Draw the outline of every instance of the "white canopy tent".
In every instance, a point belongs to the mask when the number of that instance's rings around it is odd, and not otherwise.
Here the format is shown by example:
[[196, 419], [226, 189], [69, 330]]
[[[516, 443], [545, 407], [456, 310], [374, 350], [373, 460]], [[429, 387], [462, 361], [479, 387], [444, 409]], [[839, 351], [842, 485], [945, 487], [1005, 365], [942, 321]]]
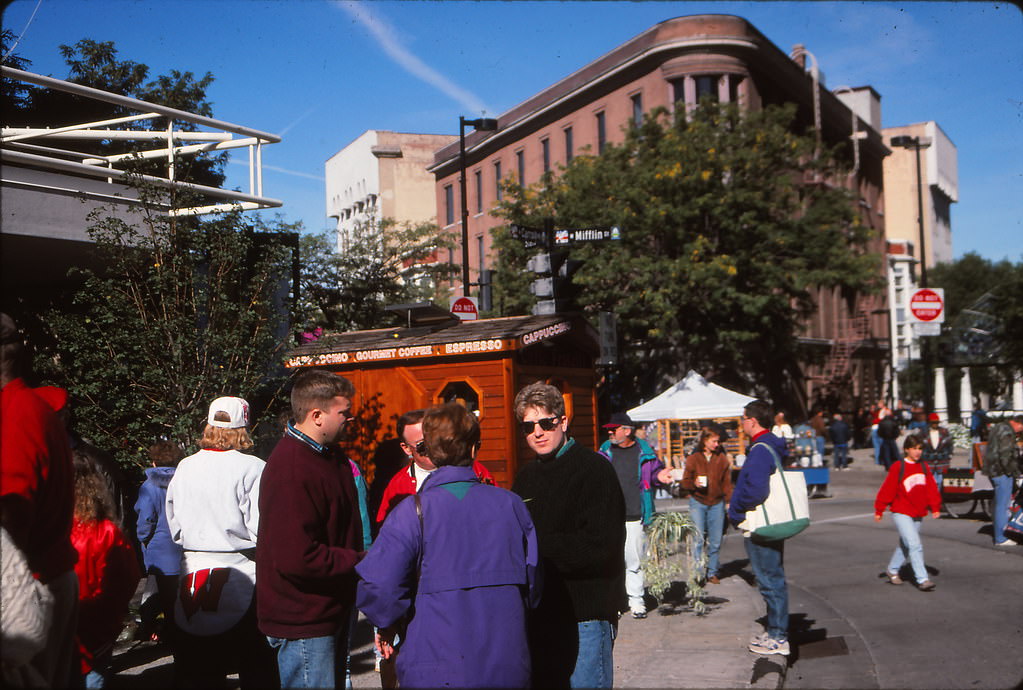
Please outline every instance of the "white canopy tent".
[[651, 400], [628, 411], [629, 416], [636, 421], [655, 421], [663, 419], [706, 419], [724, 417], [736, 417], [740, 415], [745, 405], [752, 402], [755, 398], [734, 392], [716, 384], [707, 382], [703, 377], [691, 369], [684, 379], [678, 382]]

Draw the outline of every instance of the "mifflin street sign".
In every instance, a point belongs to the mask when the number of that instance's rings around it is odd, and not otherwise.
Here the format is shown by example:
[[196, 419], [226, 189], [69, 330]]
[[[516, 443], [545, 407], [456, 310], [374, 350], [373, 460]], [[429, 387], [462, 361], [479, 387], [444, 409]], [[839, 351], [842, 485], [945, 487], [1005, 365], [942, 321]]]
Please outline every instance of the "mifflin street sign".
[[554, 231], [554, 243], [557, 247], [580, 242], [609, 241], [617, 241], [621, 239], [621, 232], [618, 226], [600, 227], [569, 229], [558, 229]]

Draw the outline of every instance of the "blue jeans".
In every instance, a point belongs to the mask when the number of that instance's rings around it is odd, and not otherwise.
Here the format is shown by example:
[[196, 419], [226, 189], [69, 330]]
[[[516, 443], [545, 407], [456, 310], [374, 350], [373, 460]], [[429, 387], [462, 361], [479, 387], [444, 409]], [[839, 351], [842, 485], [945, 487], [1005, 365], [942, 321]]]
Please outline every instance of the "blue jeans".
[[570, 680], [570, 688], [611, 688], [613, 684], [613, 645], [617, 630], [615, 625], [605, 620], [589, 620], [578, 623], [579, 642], [577, 659]]
[[894, 551], [888, 565], [888, 572], [897, 573], [908, 558], [911, 564], [917, 584], [929, 579], [924, 560], [922, 543], [919, 534], [922, 523], [922, 518], [916, 518], [900, 513], [891, 513], [900, 537], [899, 544]]
[[1006, 540], [1005, 531], [1009, 516], [1009, 508], [1014, 486], [1014, 478], [1007, 475], [989, 477], [994, 489], [993, 526], [993, 536], [995, 543]]
[[833, 447], [834, 465], [836, 469], [845, 468], [848, 464], [848, 452], [849, 448], [848, 444], [835, 444]]
[[702, 554], [704, 540], [707, 544], [707, 559], [705, 573], [707, 578], [717, 574], [719, 566], [719, 554], [723, 535], [725, 514], [723, 501], [711, 506], [706, 505], [691, 497], [689, 504], [689, 514], [698, 532], [694, 552], [694, 557], [698, 562]]
[[281, 688], [336, 688], [338, 679], [344, 678], [347, 651], [344, 634], [344, 625], [342, 629], [333, 635], [292, 640], [267, 636], [269, 643], [277, 652]]
[[895, 463], [899, 461], [901, 457], [896, 440], [892, 439], [881, 439], [880, 456], [880, 462], [887, 471]]
[[751, 538], [745, 538], [744, 540], [751, 567], [756, 578], [759, 591], [765, 602], [767, 614], [766, 632], [773, 640], [786, 641], [789, 618], [788, 593], [784, 570], [784, 541], [758, 542]]
[[870, 433], [870, 437], [874, 452], [875, 464], [881, 464], [880, 456], [882, 439], [878, 436], [876, 428], [873, 428]]

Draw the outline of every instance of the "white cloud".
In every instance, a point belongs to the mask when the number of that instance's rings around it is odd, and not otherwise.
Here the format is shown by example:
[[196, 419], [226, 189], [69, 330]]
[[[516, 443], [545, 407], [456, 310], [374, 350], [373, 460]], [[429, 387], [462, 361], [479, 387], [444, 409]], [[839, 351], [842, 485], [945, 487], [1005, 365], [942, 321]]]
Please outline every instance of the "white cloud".
[[488, 109], [481, 99], [456, 84], [452, 80], [436, 71], [403, 45], [396, 30], [369, 9], [369, 3], [347, 0], [336, 4], [367, 29], [384, 52], [403, 68], [417, 78], [436, 88], [457, 102], [470, 113], [484, 113]]

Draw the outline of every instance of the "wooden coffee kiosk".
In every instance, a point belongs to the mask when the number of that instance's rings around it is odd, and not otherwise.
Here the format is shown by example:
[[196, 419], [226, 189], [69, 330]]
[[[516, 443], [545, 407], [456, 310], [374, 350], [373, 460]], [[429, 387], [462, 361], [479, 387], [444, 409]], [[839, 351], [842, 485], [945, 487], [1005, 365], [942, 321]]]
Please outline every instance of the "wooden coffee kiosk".
[[354, 420], [346, 446], [350, 456], [372, 476], [377, 448], [396, 437], [396, 421], [404, 412], [452, 401], [463, 403], [480, 418], [482, 446], [478, 458], [489, 469], [498, 485], [509, 489], [519, 467], [534, 457], [518, 430], [512, 403], [517, 392], [530, 382], [545, 381], [559, 388], [565, 397], [571, 435], [592, 448], [598, 445], [595, 359], [600, 351], [596, 332], [581, 317], [566, 315], [523, 316], [463, 321], [428, 302], [389, 308], [400, 315], [404, 324], [398, 327], [327, 335], [318, 340], [294, 348], [284, 363], [292, 370], [314, 367], [342, 374], [355, 384]]

